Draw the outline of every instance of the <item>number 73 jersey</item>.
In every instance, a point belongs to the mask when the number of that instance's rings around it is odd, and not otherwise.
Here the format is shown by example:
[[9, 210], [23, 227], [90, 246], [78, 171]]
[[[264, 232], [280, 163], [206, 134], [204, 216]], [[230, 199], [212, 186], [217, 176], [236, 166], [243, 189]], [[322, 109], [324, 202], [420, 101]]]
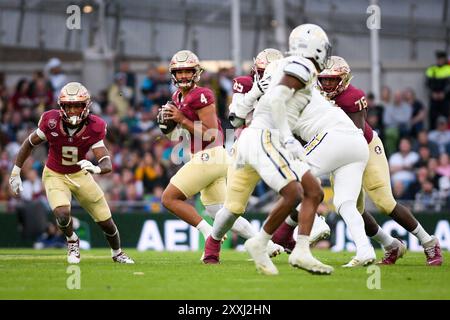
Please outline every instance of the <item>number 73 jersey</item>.
[[106, 134], [106, 122], [99, 117], [92, 114], [88, 116], [84, 125], [71, 136], [68, 133], [64, 128], [62, 119], [59, 110], [51, 110], [42, 114], [38, 125], [37, 134], [43, 139], [48, 141], [49, 147], [49, 152], [46, 166], [50, 169], [61, 174], [68, 174], [77, 172], [81, 170], [77, 162], [81, 160], [85, 159], [86, 154], [92, 146], [102, 142]]

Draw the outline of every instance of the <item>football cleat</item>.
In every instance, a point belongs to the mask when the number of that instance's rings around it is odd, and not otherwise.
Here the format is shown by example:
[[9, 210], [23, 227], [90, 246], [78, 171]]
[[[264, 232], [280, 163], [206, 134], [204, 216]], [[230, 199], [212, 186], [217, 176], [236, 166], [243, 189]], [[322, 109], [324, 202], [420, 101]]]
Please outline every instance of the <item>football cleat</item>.
[[202, 256], [202, 260], [204, 264], [218, 264], [219, 262], [220, 251], [221, 245], [221, 241], [216, 240], [210, 236], [206, 240], [205, 244], [205, 248], [204, 253]]
[[67, 241], [68, 252], [67, 257], [67, 262], [70, 264], [78, 264], [80, 261], [80, 252], [79, 239], [78, 239], [74, 241]]
[[274, 243], [273, 241], [269, 240], [267, 247], [267, 254], [268, 254], [270, 258], [277, 257], [275, 256], [279, 255], [284, 252], [284, 248], [280, 245]]
[[112, 257], [113, 261], [118, 263], [129, 264], [133, 264], [135, 263], [134, 260], [133, 260], [122, 251], [117, 255]]
[[318, 241], [327, 239], [329, 238], [331, 233], [331, 229], [330, 228], [326, 222], [324, 217], [318, 214], [316, 214], [312, 228], [310, 234], [310, 244], [313, 245], [317, 243]]
[[377, 264], [384, 265], [391, 265], [395, 264], [398, 259], [403, 257], [407, 250], [406, 246], [402, 241], [398, 239], [394, 239], [394, 242], [390, 245], [384, 248], [385, 250], [384, 256], [382, 260], [377, 263]]
[[312, 256], [310, 250], [303, 250], [298, 246], [296, 246], [290, 255], [288, 260], [290, 265], [297, 268], [302, 269], [309, 272], [313, 274], [330, 275], [334, 271], [333, 267], [324, 264]]
[[265, 275], [278, 275], [278, 270], [271, 260], [267, 252], [267, 248], [258, 238], [252, 237], [245, 242], [244, 246], [248, 253], [249, 253], [255, 264], [258, 272]]
[[423, 245], [427, 261], [427, 265], [432, 266], [438, 266], [442, 265], [443, 261], [443, 258], [441, 254], [441, 250], [440, 245], [438, 239], [434, 236], [432, 236], [432, 240], [431, 240]]
[[363, 266], [364, 267], [370, 265], [374, 263], [376, 259], [376, 255], [374, 250], [373, 247], [370, 247], [370, 250], [367, 251], [365, 256], [361, 257], [356, 256], [351, 259], [351, 261], [341, 267], [348, 268]]

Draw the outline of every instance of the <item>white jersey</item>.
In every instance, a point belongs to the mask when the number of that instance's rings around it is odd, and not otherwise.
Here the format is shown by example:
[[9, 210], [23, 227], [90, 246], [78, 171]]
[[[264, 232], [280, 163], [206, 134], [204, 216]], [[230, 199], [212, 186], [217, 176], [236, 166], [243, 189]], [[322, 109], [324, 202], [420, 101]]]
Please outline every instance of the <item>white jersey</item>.
[[291, 56], [273, 62], [268, 66], [265, 72], [271, 77], [269, 89], [266, 93], [260, 100], [254, 112], [251, 127], [260, 128], [276, 129], [271, 106], [268, 101], [271, 93], [271, 89], [278, 85], [280, 81], [285, 74], [295, 77], [305, 84], [305, 87], [296, 91], [292, 98], [289, 99], [286, 104], [286, 114], [288, 118], [289, 127], [294, 134], [302, 138], [306, 142], [310, 140], [317, 134], [323, 131], [339, 126], [354, 129], [356, 128], [351, 120], [341, 109], [334, 106], [325, 98], [320, 93], [316, 87], [317, 77], [317, 70], [311, 60], [297, 56]]

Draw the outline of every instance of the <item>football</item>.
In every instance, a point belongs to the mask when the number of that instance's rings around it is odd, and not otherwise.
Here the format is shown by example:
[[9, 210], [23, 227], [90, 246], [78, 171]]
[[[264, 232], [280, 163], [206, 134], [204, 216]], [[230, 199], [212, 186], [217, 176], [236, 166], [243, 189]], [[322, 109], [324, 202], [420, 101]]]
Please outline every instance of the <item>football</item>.
[[[178, 123], [171, 119], [167, 119], [165, 111], [165, 106], [163, 106], [159, 111], [157, 118], [159, 127], [162, 132], [162, 133], [167, 134], [173, 131], [177, 125], [177, 124]], [[166, 105], [171, 104], [173, 105], [172, 101], [168, 101]]]

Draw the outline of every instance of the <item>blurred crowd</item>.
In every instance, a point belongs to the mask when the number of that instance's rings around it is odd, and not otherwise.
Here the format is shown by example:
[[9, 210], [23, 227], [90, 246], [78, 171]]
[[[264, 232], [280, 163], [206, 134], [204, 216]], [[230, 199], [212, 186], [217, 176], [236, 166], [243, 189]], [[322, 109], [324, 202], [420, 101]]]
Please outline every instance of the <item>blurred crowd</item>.
[[[124, 61], [119, 64], [117, 71], [108, 87], [95, 97], [91, 112], [100, 115], [108, 124], [106, 144], [112, 155], [114, 169], [111, 175], [96, 177], [114, 211], [116, 203], [122, 203], [120, 210], [126, 212], [132, 203], [140, 202], [148, 212], [164, 212], [159, 199], [171, 176], [180, 168], [170, 159], [175, 144], [161, 134], [156, 122], [156, 117], [159, 107], [169, 101], [175, 89], [172, 84], [166, 66], [149, 66], [145, 79], [138, 83], [136, 74], [131, 71], [128, 63]], [[450, 123], [449, 119], [450, 99], [450, 68], [445, 53], [437, 52], [437, 63], [426, 70], [425, 76], [430, 100], [423, 102], [418, 100], [412, 87], [393, 92], [388, 86], [382, 89], [380, 103], [376, 104], [374, 95], [367, 92], [368, 110], [368, 121], [383, 140], [391, 169], [392, 186], [397, 199], [414, 201], [415, 210], [438, 210], [450, 203]], [[57, 96], [61, 87], [70, 80], [64, 73], [61, 61], [53, 57], [43, 69], [35, 72], [31, 77], [20, 79], [14, 87], [6, 88], [5, 74], [0, 73], [0, 203], [10, 210], [18, 201], [11, 196], [8, 184], [9, 174], [21, 143], [36, 127], [41, 114], [45, 111], [57, 107]], [[24, 166], [22, 175], [24, 190], [21, 195], [22, 201], [46, 200], [40, 177], [47, 155], [47, 147], [45, 143], [36, 149], [31, 158]], [[215, 73], [203, 72], [201, 84], [212, 89], [216, 94], [217, 112], [224, 128], [231, 128], [227, 119], [227, 106], [231, 98], [234, 69], [222, 69]], [[255, 192], [264, 193], [264, 186], [260, 185]]]

